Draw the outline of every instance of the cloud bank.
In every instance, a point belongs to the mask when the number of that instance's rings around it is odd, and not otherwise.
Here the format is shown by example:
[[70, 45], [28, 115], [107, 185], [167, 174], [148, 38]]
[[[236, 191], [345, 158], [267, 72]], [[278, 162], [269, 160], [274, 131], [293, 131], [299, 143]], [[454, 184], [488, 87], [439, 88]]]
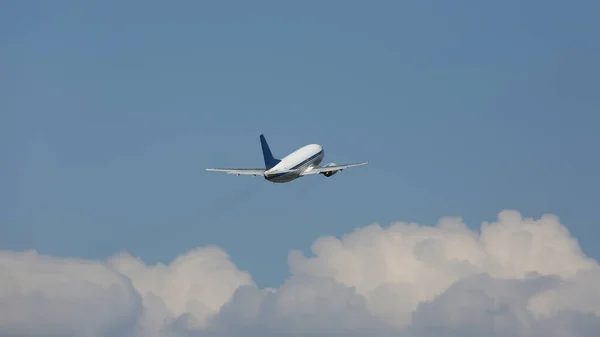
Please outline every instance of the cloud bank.
[[415, 337], [442, 336], [600, 336], [600, 267], [596, 261], [584, 255], [576, 241], [556, 216], [546, 215], [538, 219], [523, 218], [517, 211], [501, 211], [496, 222], [483, 224], [477, 232], [470, 229], [458, 218], [443, 218], [434, 227], [402, 222], [383, 227], [375, 224], [361, 228], [341, 238], [319, 237], [312, 246], [313, 256], [307, 257], [297, 251], [290, 252], [288, 260], [291, 276], [277, 289], [259, 289], [248, 273], [238, 269], [222, 249], [212, 246], [198, 248], [180, 256], [169, 264], [150, 266], [124, 252], [104, 261], [94, 261], [43, 256], [32, 251], [22, 252], [0, 251], [0, 336], [69, 336], [88, 337], [121, 336], [143, 337], [190, 336], [398, 336]]

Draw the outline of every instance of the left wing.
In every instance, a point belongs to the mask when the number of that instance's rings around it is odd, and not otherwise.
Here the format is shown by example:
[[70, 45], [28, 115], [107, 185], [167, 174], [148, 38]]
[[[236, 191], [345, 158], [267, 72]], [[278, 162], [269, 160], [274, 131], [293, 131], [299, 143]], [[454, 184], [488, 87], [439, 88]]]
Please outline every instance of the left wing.
[[230, 174], [243, 175], [262, 175], [266, 171], [263, 169], [246, 169], [224, 168], [207, 168], [206, 171], [223, 172]]
[[359, 163], [347, 164], [317, 167], [311, 168], [300, 174], [302, 175], [306, 175], [323, 173], [328, 172], [341, 170], [352, 167], [360, 166], [368, 164], [368, 162], [361, 162]]

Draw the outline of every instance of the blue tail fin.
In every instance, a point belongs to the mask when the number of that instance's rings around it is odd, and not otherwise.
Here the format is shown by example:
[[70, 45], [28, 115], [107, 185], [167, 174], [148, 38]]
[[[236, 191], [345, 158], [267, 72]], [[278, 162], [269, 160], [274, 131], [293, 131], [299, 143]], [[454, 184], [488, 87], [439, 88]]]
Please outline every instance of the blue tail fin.
[[279, 163], [281, 161], [278, 159], [274, 158], [272, 154], [268, 144], [263, 134], [262, 135], [261, 133], [260, 138], [265, 165], [265, 167], [267, 170], [273, 167]]

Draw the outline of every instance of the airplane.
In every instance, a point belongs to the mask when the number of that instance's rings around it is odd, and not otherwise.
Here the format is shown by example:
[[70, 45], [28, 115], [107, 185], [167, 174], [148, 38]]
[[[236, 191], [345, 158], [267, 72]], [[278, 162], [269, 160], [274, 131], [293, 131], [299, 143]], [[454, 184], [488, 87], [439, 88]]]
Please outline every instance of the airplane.
[[318, 144], [312, 144], [306, 145], [298, 149], [279, 160], [273, 156], [264, 134], [260, 134], [260, 139], [265, 167], [264, 169], [258, 168], [207, 168], [206, 171], [225, 172], [229, 174], [242, 175], [261, 175], [268, 181], [275, 183], [285, 183], [308, 175], [321, 174], [326, 177], [330, 177], [337, 173], [342, 171], [347, 168], [369, 164], [364, 162], [340, 165], [334, 163], [330, 163], [324, 166], [319, 166], [324, 158], [324, 151], [322, 146]]

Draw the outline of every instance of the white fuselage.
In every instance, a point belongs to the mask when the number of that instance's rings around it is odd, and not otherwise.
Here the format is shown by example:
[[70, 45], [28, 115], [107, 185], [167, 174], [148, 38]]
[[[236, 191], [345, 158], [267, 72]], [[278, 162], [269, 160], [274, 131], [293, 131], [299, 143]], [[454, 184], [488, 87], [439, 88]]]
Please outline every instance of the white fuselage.
[[300, 148], [285, 157], [275, 166], [265, 172], [264, 177], [268, 181], [280, 183], [289, 182], [302, 176], [298, 173], [294, 172], [277, 172], [280, 170], [298, 170], [302, 171], [314, 166], [318, 166], [322, 161], [324, 157], [324, 151], [321, 145], [315, 144], [311, 144]]

